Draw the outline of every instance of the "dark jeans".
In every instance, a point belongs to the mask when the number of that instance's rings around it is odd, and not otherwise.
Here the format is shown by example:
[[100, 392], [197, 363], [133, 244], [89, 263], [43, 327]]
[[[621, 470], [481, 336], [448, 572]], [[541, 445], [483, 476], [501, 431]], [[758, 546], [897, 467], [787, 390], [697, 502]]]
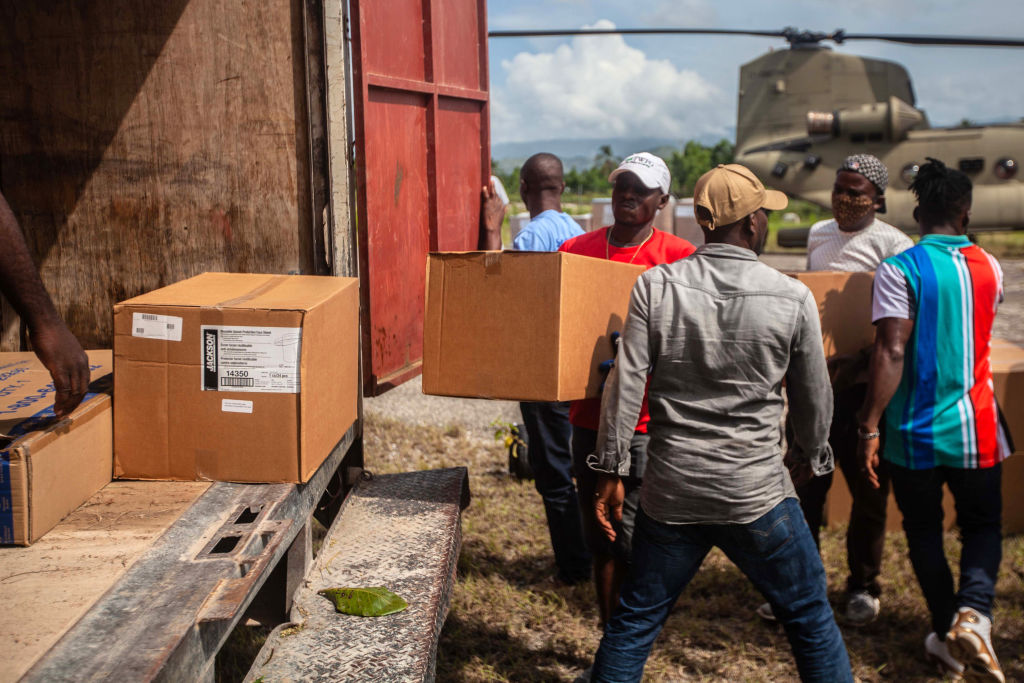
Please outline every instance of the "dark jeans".
[[630, 560], [631, 542], [636, 514], [639, 508], [640, 491], [649, 437], [643, 433], [634, 433], [630, 446], [631, 463], [630, 476], [622, 477], [625, 493], [621, 523], [612, 521], [616, 534], [615, 542], [609, 541], [597, 523], [593, 505], [598, 474], [587, 466], [586, 459], [596, 449], [597, 431], [573, 426], [572, 442], [573, 466], [576, 478], [585, 543], [592, 554], [597, 557], [614, 558], [628, 564]]
[[[943, 639], [959, 607], [971, 607], [991, 619], [996, 580], [1001, 557], [1001, 463], [986, 469], [958, 469], [946, 467], [913, 470], [889, 463], [895, 498], [904, 518], [903, 525], [906, 535], [910, 559], [932, 617], [932, 629]], [[952, 574], [943, 548], [942, 484], [947, 484], [953, 496], [962, 543], [960, 566], [960, 589], [955, 593]]]
[[543, 500], [551, 541], [559, 578], [567, 583], [577, 583], [589, 579], [592, 572], [592, 558], [584, 543], [577, 495], [573, 480], [570, 445], [571, 431], [568, 414], [568, 403], [522, 402], [520, 406], [528, 438], [528, 457], [534, 476], [535, 485]]
[[[880, 489], [873, 488], [864, 475], [857, 456], [858, 428], [856, 413], [863, 403], [866, 391], [865, 384], [858, 384], [835, 395], [835, 404], [829, 438], [835, 457], [849, 488], [852, 502], [846, 541], [849, 576], [847, 582], [847, 591], [865, 590], [876, 597], [880, 595], [881, 589], [878, 579], [881, 570], [890, 483], [885, 460], [881, 463], [878, 471]], [[814, 478], [797, 490], [801, 506], [816, 545], [820, 548], [819, 536], [827, 494], [832, 484], [834, 475], [830, 474]]]
[[592, 681], [611, 682], [640, 681], [649, 651], [678, 597], [696, 573], [708, 552], [715, 546], [722, 549], [772, 605], [776, 617], [784, 625], [802, 680], [830, 682], [853, 681], [848, 656], [827, 598], [825, 571], [796, 500], [786, 499], [760, 518], [749, 524], [704, 524], [670, 525], [653, 520], [640, 510], [633, 538], [633, 565], [622, 591], [618, 608], [606, 627], [594, 664]]

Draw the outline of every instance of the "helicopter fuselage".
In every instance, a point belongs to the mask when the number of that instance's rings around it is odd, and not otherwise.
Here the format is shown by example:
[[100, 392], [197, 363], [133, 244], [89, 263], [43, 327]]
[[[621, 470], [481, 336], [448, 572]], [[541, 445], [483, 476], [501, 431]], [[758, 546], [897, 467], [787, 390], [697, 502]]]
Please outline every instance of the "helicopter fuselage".
[[1024, 183], [1016, 171], [1024, 151], [1024, 123], [954, 128], [930, 128], [925, 113], [914, 108], [914, 92], [905, 68], [895, 63], [839, 53], [820, 47], [772, 51], [741, 67], [737, 132], [736, 161], [751, 168], [768, 185], [828, 208], [835, 174], [845, 157], [856, 153], [872, 153], [886, 164], [889, 174], [884, 220], [911, 233], [918, 229], [911, 213], [916, 202], [909, 188], [917, 169], [930, 156], [967, 173], [974, 184], [971, 230], [1024, 229]]

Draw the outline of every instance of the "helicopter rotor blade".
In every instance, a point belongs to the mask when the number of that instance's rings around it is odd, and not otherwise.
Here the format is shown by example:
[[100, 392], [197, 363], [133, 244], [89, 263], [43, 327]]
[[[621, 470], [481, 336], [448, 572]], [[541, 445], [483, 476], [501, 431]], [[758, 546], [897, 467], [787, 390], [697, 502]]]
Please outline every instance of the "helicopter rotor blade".
[[1000, 37], [940, 36], [886, 34], [847, 33], [842, 28], [830, 33], [799, 30], [791, 27], [776, 31], [694, 28], [612, 28], [525, 30], [496, 30], [487, 32], [489, 38], [590, 36], [611, 35], [738, 35], [786, 39], [791, 45], [812, 45], [828, 40], [840, 44], [848, 40], [871, 40], [925, 46], [1024, 47], [1024, 40]]
[[590, 35], [675, 35], [690, 34], [713, 35], [744, 35], [782, 38], [787, 36], [784, 31], [764, 31], [719, 29], [681, 28], [656, 28], [624, 29], [614, 28], [610, 29], [598, 28], [588, 29], [520, 30], [497, 30], [488, 32], [488, 37], [498, 38], [513, 37], [548, 37]]
[[879, 34], [848, 34], [838, 30], [831, 38], [840, 44], [846, 40], [872, 40], [916, 45], [933, 46], [1024, 47], [1024, 40], [1019, 39], [958, 36], [934, 36]]

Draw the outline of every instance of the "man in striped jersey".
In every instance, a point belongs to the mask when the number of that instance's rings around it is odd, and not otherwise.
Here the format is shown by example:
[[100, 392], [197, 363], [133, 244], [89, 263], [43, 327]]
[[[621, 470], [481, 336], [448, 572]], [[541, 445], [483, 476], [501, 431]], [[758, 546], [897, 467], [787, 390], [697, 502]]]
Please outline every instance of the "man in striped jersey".
[[[1002, 298], [1002, 273], [996, 260], [966, 238], [972, 191], [970, 180], [962, 173], [929, 158], [910, 187], [919, 200], [914, 213], [923, 237], [918, 245], [883, 262], [876, 272], [873, 302], [876, 337], [866, 401], [860, 415], [859, 448], [866, 475], [873, 485], [878, 486], [879, 421], [885, 411], [885, 457], [896, 500], [902, 513], [910, 558], [931, 614], [933, 631], [925, 640], [926, 655], [949, 673], [970, 672], [984, 681], [1005, 681], [991, 644], [992, 605], [1001, 553], [1001, 463], [1012, 451], [995, 402], [990, 361], [990, 337], [996, 309]], [[955, 500], [962, 541], [959, 591], [955, 592], [953, 578], [942, 547], [942, 483], [948, 484]]]

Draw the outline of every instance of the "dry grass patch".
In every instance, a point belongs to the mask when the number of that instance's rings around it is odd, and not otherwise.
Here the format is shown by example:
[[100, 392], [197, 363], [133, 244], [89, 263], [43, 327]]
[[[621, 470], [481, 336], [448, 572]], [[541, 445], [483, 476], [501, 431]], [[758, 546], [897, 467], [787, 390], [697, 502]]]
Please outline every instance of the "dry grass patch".
[[[506, 453], [499, 444], [473, 439], [461, 428], [436, 429], [383, 420], [366, 420], [365, 445], [367, 468], [380, 473], [463, 465], [469, 468], [473, 500], [463, 517], [463, 542], [458, 581], [439, 647], [437, 673], [440, 681], [570, 681], [589, 664], [600, 638], [592, 584], [566, 588], [553, 583], [554, 568], [541, 500], [531, 484], [508, 478]], [[714, 551], [679, 601], [648, 662], [645, 679], [652, 681], [756, 681], [797, 679], [786, 637], [779, 627], [762, 623], [753, 612], [762, 599], [722, 553]], [[929, 629], [927, 611], [906, 557], [903, 534], [890, 534], [886, 549], [884, 611], [876, 623], [861, 629], [842, 627], [857, 679], [865, 681], [939, 681], [922, 657], [922, 642]], [[1024, 537], [1007, 538], [997, 600], [995, 645], [1009, 680], [1024, 680]], [[825, 530], [822, 548], [834, 605], [840, 604], [845, 573], [845, 540], [841, 531]], [[947, 540], [951, 555], [960, 547], [952, 533]]]

